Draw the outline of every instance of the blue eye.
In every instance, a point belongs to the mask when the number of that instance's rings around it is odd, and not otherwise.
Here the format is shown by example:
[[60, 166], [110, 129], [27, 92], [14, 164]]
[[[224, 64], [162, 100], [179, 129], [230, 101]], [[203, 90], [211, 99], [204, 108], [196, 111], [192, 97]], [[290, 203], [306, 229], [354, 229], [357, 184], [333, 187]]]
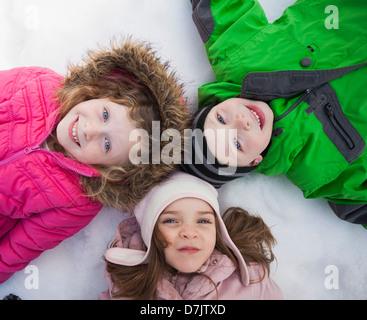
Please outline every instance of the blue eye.
[[175, 223], [175, 220], [173, 219], [168, 219], [164, 220], [164, 223]]
[[197, 222], [201, 224], [205, 224], [210, 223], [210, 221], [206, 219], [201, 219]]
[[105, 148], [107, 152], [109, 151], [111, 146], [110, 147], [110, 143], [106, 138], [105, 140]]
[[105, 108], [103, 111], [103, 119], [106, 121], [107, 120], [109, 115], [107, 110]]
[[217, 115], [217, 118], [220, 123], [225, 124], [225, 122], [223, 118], [219, 115]]
[[241, 146], [239, 142], [235, 139], [234, 138], [234, 143], [237, 149], [240, 150], [241, 150]]

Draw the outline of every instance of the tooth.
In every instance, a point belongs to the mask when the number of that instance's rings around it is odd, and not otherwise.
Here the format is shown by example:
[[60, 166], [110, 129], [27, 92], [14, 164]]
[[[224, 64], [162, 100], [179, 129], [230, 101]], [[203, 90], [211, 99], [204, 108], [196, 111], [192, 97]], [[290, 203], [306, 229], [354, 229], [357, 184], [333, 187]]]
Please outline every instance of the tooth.
[[76, 134], [76, 126], [77, 122], [76, 121], [72, 129], [72, 134], [74, 138], [74, 139], [79, 145], [79, 141]]
[[260, 118], [256, 112], [252, 110], [251, 110], [256, 117], [260, 126], [261, 126], [261, 123]]

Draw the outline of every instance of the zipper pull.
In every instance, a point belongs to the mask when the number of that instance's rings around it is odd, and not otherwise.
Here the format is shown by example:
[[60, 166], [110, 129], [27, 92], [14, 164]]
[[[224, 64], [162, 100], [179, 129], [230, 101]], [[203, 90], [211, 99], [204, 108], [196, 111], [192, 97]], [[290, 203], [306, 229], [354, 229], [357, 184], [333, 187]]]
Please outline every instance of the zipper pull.
[[325, 109], [327, 113], [330, 117], [334, 117], [334, 113], [332, 109], [331, 110], [331, 105], [328, 103], [327, 103], [324, 108], [325, 108]]
[[40, 149], [40, 146], [37, 145], [37, 146], [30, 147], [26, 147], [24, 150], [24, 152], [25, 154], [29, 154]]

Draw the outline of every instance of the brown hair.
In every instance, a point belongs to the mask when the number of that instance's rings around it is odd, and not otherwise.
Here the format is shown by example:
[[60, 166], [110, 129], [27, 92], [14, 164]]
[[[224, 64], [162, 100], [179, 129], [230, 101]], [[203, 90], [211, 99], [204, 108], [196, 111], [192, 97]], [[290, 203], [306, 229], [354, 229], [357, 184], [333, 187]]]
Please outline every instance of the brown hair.
[[[74, 87], [69, 90], [62, 89], [56, 93], [61, 104], [61, 120], [75, 105], [88, 100], [106, 98], [115, 103], [123, 105], [128, 108], [128, 115], [137, 128], [144, 129], [147, 133], [152, 133], [152, 121], [159, 120], [161, 115], [153, 108], [154, 102], [145, 88], [125, 72], [115, 72], [102, 79], [95, 85], [86, 85]], [[132, 168], [132, 163], [122, 163], [119, 165], [109, 166], [93, 165], [102, 176], [98, 179], [81, 176], [81, 181], [86, 193], [91, 196], [96, 196], [101, 203], [111, 205], [119, 208], [118, 203], [111, 203], [111, 196], [105, 192], [106, 188], [110, 189], [109, 193], [113, 192], [113, 183], [124, 181], [124, 175]], [[118, 189], [115, 195], [116, 202], [120, 198]]]
[[223, 216], [229, 236], [241, 253], [247, 265], [253, 263], [261, 265], [264, 271], [262, 279], [252, 279], [251, 283], [261, 282], [266, 276], [270, 274], [270, 263], [274, 261], [275, 257], [271, 248], [275, 245], [276, 241], [271, 232], [270, 228], [268, 227], [260, 216], [251, 215], [244, 209], [237, 207], [232, 207], [227, 209]]
[[[168, 63], [162, 63], [155, 53], [148, 44], [141, 42], [135, 42], [130, 38], [119, 43], [115, 40], [111, 41], [110, 47], [88, 52], [83, 65], [70, 65], [68, 74], [62, 83], [62, 87], [56, 91], [56, 96], [61, 106], [60, 115], [61, 119], [76, 105], [83, 101], [104, 98], [127, 107], [129, 116], [137, 128], [145, 130], [149, 135], [149, 159], [152, 159], [152, 121], [160, 121], [160, 133], [169, 128], [173, 128], [179, 132], [183, 142], [184, 129], [188, 127], [188, 112], [185, 103], [182, 99], [183, 90], [173, 72], [168, 71]], [[131, 209], [142, 199], [149, 190], [159, 183], [176, 168], [174, 163], [151, 162], [147, 164], [143, 163], [136, 164], [126, 163], [109, 167], [93, 165], [100, 172], [100, 178], [93, 178], [81, 176], [81, 184], [86, 195], [93, 197], [102, 204], [112, 206], [118, 209]], [[158, 141], [161, 150], [171, 141]]]
[[[178, 271], [166, 263], [163, 248], [168, 244], [158, 229], [156, 224], [153, 232], [149, 258], [149, 263], [135, 266], [123, 266], [112, 263], [105, 259], [110, 276], [113, 284], [112, 295], [115, 299], [122, 297], [137, 300], [157, 300], [157, 286], [164, 274], [175, 275]], [[264, 273], [262, 279], [251, 279], [249, 283], [254, 283], [261, 282], [270, 271], [270, 263], [275, 259], [271, 248], [276, 242], [270, 231], [260, 216], [252, 216], [244, 209], [237, 207], [231, 207], [225, 212], [224, 217], [228, 215], [225, 221], [227, 229], [232, 240], [243, 256], [247, 265], [253, 263], [259, 264], [263, 267]], [[220, 231], [218, 223], [216, 221], [216, 244], [215, 248], [230, 258], [238, 270], [238, 262], [235, 256], [225, 243]], [[218, 296], [218, 292], [215, 284], [209, 277], [204, 274], [194, 274], [187, 275], [190, 276], [206, 276], [213, 284]], [[111, 247], [116, 246], [113, 242]]]

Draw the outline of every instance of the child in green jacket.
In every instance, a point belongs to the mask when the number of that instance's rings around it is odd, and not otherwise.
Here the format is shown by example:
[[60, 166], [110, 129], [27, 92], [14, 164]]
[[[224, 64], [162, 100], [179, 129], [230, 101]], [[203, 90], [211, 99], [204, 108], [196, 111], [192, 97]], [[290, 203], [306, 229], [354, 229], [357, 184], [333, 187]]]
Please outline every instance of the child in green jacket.
[[208, 181], [217, 187], [228, 181], [245, 175], [251, 171], [268, 175], [284, 174], [301, 189], [306, 198], [325, 198], [336, 214], [342, 219], [359, 224], [367, 224], [367, 93], [365, 89], [367, 82], [367, 20], [365, 16], [366, 4], [364, 0], [336, 0], [331, 3], [321, 0], [300, 0], [286, 10], [279, 20], [269, 24], [258, 0], [234, 0], [229, 3], [224, 0], [192, 0], [193, 18], [201, 36], [216, 77], [216, 82], [207, 84], [199, 88], [199, 110], [194, 119], [192, 139], [192, 148], [185, 151], [184, 170]]

